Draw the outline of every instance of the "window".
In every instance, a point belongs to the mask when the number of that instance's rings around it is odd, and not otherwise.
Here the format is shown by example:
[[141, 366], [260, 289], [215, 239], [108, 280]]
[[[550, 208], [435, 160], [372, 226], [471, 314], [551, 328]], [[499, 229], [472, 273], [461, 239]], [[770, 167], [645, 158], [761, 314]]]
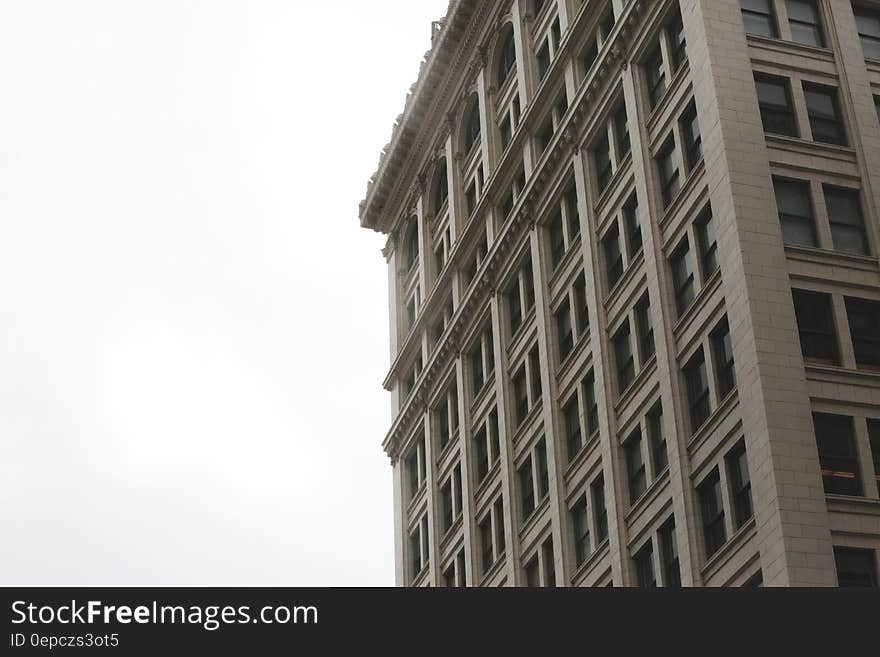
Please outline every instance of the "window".
[[580, 222], [578, 206], [577, 191], [573, 182], [565, 195], [563, 205], [567, 219], [569, 243], [570, 245], [580, 233]]
[[585, 407], [585, 418], [588, 435], [591, 437], [599, 432], [598, 413], [598, 407], [595, 396], [595, 385], [594, 376], [591, 372], [582, 383]]
[[440, 404], [434, 411], [434, 418], [437, 428], [437, 436], [441, 451], [450, 441], [452, 434], [457, 432], [458, 426], [458, 399], [457, 388], [454, 383], [443, 397]]
[[414, 220], [410, 225], [406, 233], [405, 244], [406, 263], [405, 268], [407, 272], [411, 271], [419, 260], [419, 244], [418, 225]]
[[475, 96], [471, 102], [471, 106], [467, 117], [464, 129], [464, 153], [467, 154], [473, 149], [480, 140], [481, 133], [480, 114], [479, 101]]
[[653, 559], [653, 549], [651, 541], [647, 541], [649, 542], [635, 555], [634, 560], [638, 586], [645, 588], [652, 588], [656, 587]]
[[491, 375], [494, 370], [494, 343], [492, 326], [490, 322], [486, 327], [478, 340], [471, 349], [469, 358], [470, 362], [474, 397], [478, 396], [485, 386]]
[[835, 365], [839, 364], [831, 301], [831, 297], [827, 294], [803, 290], [793, 289], [792, 294], [802, 353], [804, 358], [805, 362], [818, 364]]
[[566, 250], [564, 229], [562, 215], [559, 211], [553, 218], [548, 225], [549, 240], [550, 244], [551, 267], [555, 270], [564, 256]]
[[873, 468], [878, 485], [880, 485], [880, 420], [874, 419], [868, 419], [867, 421], [869, 436], [869, 440], [872, 456]]
[[451, 478], [441, 487], [441, 502], [443, 525], [443, 531], [446, 532], [451, 528], [454, 520], [454, 514], [453, 507], [454, 503], [452, 489], [452, 481]]
[[557, 330], [557, 334], [559, 358], [559, 362], [563, 362], [573, 349], [574, 343], [574, 338], [571, 317], [570, 304], [567, 297], [555, 312], [555, 319]]
[[426, 480], [426, 473], [425, 450], [424, 440], [420, 440], [410, 451], [409, 455], [405, 459], [405, 468], [409, 481], [410, 498], [415, 497]]
[[844, 146], [848, 144], [839, 105], [837, 89], [808, 83], [804, 83], [803, 86], [813, 141]]
[[614, 115], [613, 121], [616, 144], [616, 155], [618, 163], [622, 162], [630, 152], [631, 147], [626, 108], [625, 103], [621, 103]]
[[756, 87], [759, 105], [764, 131], [768, 133], [793, 137], [798, 137], [798, 130], [792, 102], [788, 79], [773, 76], [761, 75], [755, 75]]
[[681, 315], [689, 308], [695, 297], [695, 289], [694, 275], [689, 246], [686, 238], [681, 246], [676, 250], [670, 260], [678, 314]]
[[853, 7], [857, 26], [864, 55], [867, 58], [876, 59], [880, 59], [880, 12], [863, 7]]
[[605, 503], [604, 476], [600, 475], [591, 486], [594, 511], [596, 515], [596, 532], [597, 544], [602, 542], [608, 537], [607, 510]]
[[878, 583], [875, 562], [875, 555], [873, 550], [834, 547], [834, 553], [839, 587], [877, 587]]
[[643, 495], [647, 488], [647, 477], [644, 459], [642, 453], [642, 439], [640, 430], [636, 429], [627, 439], [624, 449], [627, 468], [628, 486], [630, 506], [632, 505]]
[[640, 363], [643, 365], [654, 356], [655, 350], [654, 333], [649, 296], [647, 291], [637, 304], [635, 308], [635, 317], [637, 332]]
[[733, 500], [735, 525], [737, 529], [753, 517], [753, 509], [750, 478], [744, 440], [740, 442], [727, 456], [727, 464]]
[[429, 556], [428, 527], [428, 522], [427, 515], [424, 515], [416, 528], [410, 536], [410, 549], [412, 572], [412, 579], [415, 580], [422, 572], [428, 564]]
[[869, 251], [864, 226], [858, 190], [835, 187], [824, 185], [823, 189], [830, 222], [834, 249], [840, 251], [862, 255], [867, 255]]
[[531, 454], [518, 469], [518, 477], [520, 489], [520, 495], [522, 514], [523, 519], [528, 518], [534, 511], [536, 507], [536, 503], [534, 473]]
[[433, 203], [432, 208], [434, 217], [439, 217], [447, 203], [449, 193], [447, 167], [446, 160], [441, 160], [437, 167], [437, 179], [435, 183]]
[[531, 383], [532, 405], [535, 405], [542, 395], [542, 391], [539, 350], [536, 344], [532, 349], [529, 354], [530, 380]]
[[695, 223], [698, 244], [699, 248], [704, 280], [708, 280], [715, 272], [719, 267], [717, 250], [718, 251], [716, 230], [716, 226], [712, 212], [711, 207], [707, 207], [702, 213]]
[[777, 38], [776, 22], [773, 9], [773, 0], [740, 0], [744, 25], [746, 33], [758, 35], [773, 38]]
[[511, 283], [506, 295], [511, 334], [515, 334], [521, 325], [524, 318], [524, 313], [530, 311], [534, 304], [534, 283], [531, 259], [527, 258], [518, 274]]
[[619, 229], [616, 222], [614, 223], [602, 241], [606, 264], [606, 272], [609, 292], [622, 277], [624, 267], [622, 254], [620, 246]]
[[490, 470], [497, 462], [500, 456], [500, 442], [497, 413], [497, 409], [492, 409], [486, 422], [475, 431], [473, 439], [474, 441], [477, 466], [477, 482], [481, 483], [487, 477]]
[[546, 540], [542, 546], [542, 554], [544, 570], [544, 587], [556, 587], [555, 563], [552, 537]]
[[701, 137], [695, 104], [691, 102], [679, 121], [684, 139], [684, 147], [687, 166], [689, 171], [693, 170], [702, 159], [703, 155]]
[[668, 458], [667, 447], [663, 423], [663, 413], [662, 406], [659, 402], [649, 413], [647, 417], [647, 425], [653, 466], [654, 478], [668, 466]]
[[819, 47], [825, 46], [819, 11], [815, 0], [787, 0], [787, 10], [790, 28], [793, 41]]
[[540, 580], [539, 559], [536, 554], [532, 559], [527, 562], [524, 568], [526, 582], [526, 586], [530, 588], [540, 587]]
[[784, 243], [801, 246], [816, 247], [817, 243], [809, 183], [802, 181], [797, 181], [774, 178], [774, 187], [778, 212]]
[[542, 438], [535, 448], [534, 453], [527, 456], [517, 471], [517, 476], [519, 480], [520, 500], [522, 507], [522, 516], [524, 520], [534, 513], [537, 503], [545, 498], [549, 490], [547, 464], [547, 444]]
[[719, 473], [716, 468], [701, 484], [698, 489], [703, 525], [704, 538], [707, 558], [711, 557], [726, 541], [725, 519], [722, 495], [722, 488]]
[[488, 573], [504, 554], [505, 546], [503, 518], [503, 500], [499, 497], [493, 506], [479, 522], [478, 526], [481, 552], [482, 570], [484, 574]]
[[536, 58], [538, 70], [539, 78], [543, 79], [550, 67], [551, 61], [551, 56], [549, 40], [545, 40], [543, 44], [536, 54]]
[[522, 424], [528, 414], [529, 408], [528, 392], [526, 374], [526, 368], [523, 364], [514, 376], [513, 381], [514, 402], [516, 425]]
[[682, 18], [678, 9], [672, 16], [666, 26], [666, 31], [669, 42], [669, 52], [671, 60], [671, 67], [674, 72], [679, 70], [683, 64], [687, 61], [686, 48], [686, 43]]
[[680, 568], [674, 519], [670, 518], [668, 522], [663, 525], [659, 531], [660, 548], [661, 556], [663, 579], [664, 587], [677, 588], [681, 586]]
[[678, 192], [680, 187], [679, 172], [677, 157], [674, 139], [670, 137], [664, 145], [659, 153], [656, 157], [656, 161], [659, 177], [664, 208], [669, 206], [675, 196]]
[[542, 438], [538, 443], [535, 450], [536, 468], [536, 483], [538, 499], [543, 500], [549, 493], [549, 475], [547, 455], [546, 441]]
[[850, 297], [846, 297], [845, 302], [855, 358], [859, 368], [873, 370], [880, 369], [880, 302]]
[[588, 559], [591, 553], [589, 519], [586, 495], [582, 495], [570, 511], [572, 521], [575, 549], [576, 565], [579, 567]]
[[504, 86], [516, 66], [516, 50], [513, 30], [509, 29], [503, 39], [499, 59], [499, 64], [497, 80], [499, 89]]
[[664, 94], [666, 90], [666, 80], [665, 67], [660, 46], [658, 45], [646, 61], [645, 67], [650, 104], [652, 108], [656, 106], [659, 100]]
[[635, 375], [634, 359], [630, 337], [630, 329], [629, 322], [626, 321], [614, 337], [613, 341], [617, 371], [618, 393], [621, 394], [627, 389], [634, 379]]
[[623, 208], [624, 225], [626, 233], [626, 239], [629, 256], [631, 262], [641, 250], [643, 245], [641, 229], [639, 218], [639, 210], [636, 196], [634, 192]]
[[734, 358], [731, 337], [727, 319], [725, 318], [713, 332], [710, 337], [712, 345], [718, 390], [718, 398], [723, 399], [736, 388], [736, 380]]
[[862, 494], [852, 417], [819, 413], [813, 413], [813, 419], [824, 489], [827, 494], [858, 496]]
[[612, 177], [612, 166], [609, 143], [607, 133], [603, 133], [603, 135], [598, 139], [593, 148], [593, 157], [596, 174], [596, 179], [597, 189], [600, 194], [605, 190]]
[[579, 453], [583, 445], [583, 439], [581, 429], [578, 398], [576, 393], [563, 408], [563, 416], [565, 431], [567, 451], [569, 462]]
[[708, 418], [710, 414], [710, 404], [709, 385], [704, 355], [702, 347], [691, 359], [685, 367], [684, 371], [687, 389], [689, 409], [692, 433], [696, 432]]
[[582, 272], [575, 281], [573, 288], [575, 303], [576, 320], [578, 333], [582, 338], [589, 330], [590, 326], [585, 274]]

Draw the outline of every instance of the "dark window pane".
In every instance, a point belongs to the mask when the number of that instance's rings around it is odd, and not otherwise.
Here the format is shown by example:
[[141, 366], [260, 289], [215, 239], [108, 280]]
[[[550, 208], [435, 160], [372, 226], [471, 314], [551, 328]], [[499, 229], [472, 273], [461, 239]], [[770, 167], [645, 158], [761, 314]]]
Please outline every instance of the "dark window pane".
[[634, 360], [632, 348], [629, 323], [625, 322], [613, 339], [614, 349], [617, 369], [618, 391], [621, 395], [633, 381], [635, 373]]
[[666, 79], [664, 63], [660, 46], [658, 45], [649, 57], [645, 64], [645, 67], [650, 103], [653, 108], [666, 91]]
[[725, 514], [723, 505], [722, 490], [719, 473], [716, 468], [701, 484], [698, 489], [703, 525], [704, 536], [707, 558], [712, 556], [726, 541], [726, 531], [724, 521]]
[[694, 273], [688, 244], [686, 240], [675, 252], [670, 261], [675, 289], [676, 304], [679, 315], [683, 314], [689, 307], [693, 301], [695, 296], [694, 285]]
[[666, 29], [669, 41], [669, 49], [673, 71], [677, 71], [687, 60], [686, 51], [686, 43], [682, 18], [680, 12], [677, 10], [667, 24]]
[[792, 293], [802, 352], [805, 362], [832, 365], [839, 364], [831, 301], [830, 295], [822, 293], [793, 289]]
[[825, 492], [831, 494], [858, 496], [862, 495], [852, 418], [845, 416], [814, 413], [813, 418], [821, 471]]
[[813, 247], [817, 246], [814, 223], [812, 204], [810, 198], [810, 185], [806, 182], [774, 179], [774, 187], [780, 224], [784, 243], [789, 244]]
[[596, 517], [596, 523], [597, 543], [600, 543], [606, 539], [608, 534], [607, 512], [605, 501], [604, 478], [601, 474], [591, 486], [594, 510]]
[[618, 163], [622, 162], [630, 152], [630, 138], [626, 108], [625, 104], [621, 104], [614, 116], [614, 129], [615, 133]]
[[846, 297], [845, 301], [853, 347], [858, 367], [862, 369], [880, 369], [880, 302], [864, 299]]
[[751, 491], [751, 485], [745, 446], [744, 442], [740, 442], [728, 456], [727, 460], [734, 507], [734, 517], [736, 528], [742, 527], [753, 515], [753, 509]]
[[577, 567], [581, 565], [587, 560], [591, 552], [589, 520], [586, 496], [582, 496], [571, 510], [572, 523], [574, 536], [576, 563]]
[[700, 131], [695, 104], [691, 103], [681, 118], [680, 123], [684, 140], [685, 153], [688, 169], [691, 170], [701, 161], [703, 156]]
[[772, 4], [772, 0], [741, 0], [741, 6], [745, 30], [748, 33], [773, 38], [777, 37], [776, 23]]
[[674, 522], [671, 518], [660, 530], [659, 534], [661, 547], [661, 555], [663, 570], [664, 586], [672, 588], [676, 588], [681, 586], [681, 578], [675, 526]]
[[716, 229], [716, 223], [710, 207], [707, 207], [696, 221], [696, 230], [698, 238], [704, 280], [708, 280], [719, 267], [718, 258], [718, 251]]
[[502, 87], [516, 66], [516, 54], [513, 30], [511, 28], [505, 36], [501, 48], [498, 73], [498, 86]]
[[790, 94], [789, 83], [787, 79], [770, 76], [755, 76], [756, 87], [764, 132], [793, 137], [798, 137], [798, 130]]
[[824, 48], [824, 39], [821, 26], [821, 20], [815, 0], [787, 0], [787, 11], [793, 40], [800, 43]]
[[663, 424], [663, 412], [662, 407], [659, 403], [648, 415], [648, 428], [654, 475], [656, 477], [667, 467], [668, 461], [667, 447]]
[[867, 238], [865, 233], [860, 200], [858, 190], [834, 187], [826, 185], [824, 189], [824, 193], [835, 250], [862, 255], [868, 254]]
[[605, 190], [612, 176], [612, 166], [610, 154], [610, 149], [607, 134], [603, 134], [594, 146], [593, 150], [596, 173], [597, 188], [600, 194]]
[[878, 582], [875, 561], [875, 554], [873, 550], [834, 547], [834, 553], [839, 587], [878, 587]]
[[663, 147], [657, 156], [656, 161], [664, 207], [668, 206], [679, 191], [680, 185], [680, 180], [678, 163], [674, 140], [670, 138]]
[[606, 271], [609, 291], [619, 281], [623, 273], [623, 261], [622, 252], [620, 247], [619, 230], [616, 222], [602, 241], [606, 264]]
[[846, 135], [838, 101], [837, 89], [805, 83], [803, 86], [812, 135], [814, 141], [846, 146], [847, 142]]
[[640, 300], [635, 309], [635, 314], [637, 325], [638, 338], [640, 362], [644, 365], [655, 354], [654, 330], [649, 297], [647, 292], [644, 297]]
[[571, 318], [570, 305], [567, 298], [557, 310], [555, 314], [555, 318], [557, 330], [557, 334], [559, 357], [560, 362], [564, 361], [571, 352], [573, 348], [574, 342], [573, 330]]
[[645, 465], [642, 453], [642, 442], [640, 430], [636, 430], [627, 440], [624, 448], [626, 460], [629, 490], [629, 499], [631, 505], [635, 503], [647, 489], [647, 478]]
[[653, 549], [650, 541], [635, 555], [634, 560], [636, 568], [637, 582], [639, 587], [653, 588], [657, 586], [654, 572], [653, 557]]
[[599, 420], [598, 407], [595, 396], [595, 383], [593, 375], [590, 373], [582, 383], [585, 406], [585, 417], [588, 436], [592, 436], [599, 431]]
[[880, 12], [863, 7], [853, 7], [863, 52], [866, 58], [880, 59]]
[[528, 457], [518, 471], [520, 489], [522, 512], [522, 518], [525, 519], [535, 510], [535, 496], [533, 478], [532, 461]]
[[710, 408], [709, 385], [704, 355], [701, 348], [684, 368], [690, 414], [692, 433], [697, 431], [708, 418], [710, 414]]
[[573, 460], [583, 446], [578, 399], [576, 393], [567, 404], [563, 407], [563, 417], [566, 435], [567, 452], [569, 461]]
[[717, 329], [716, 328], [711, 337], [718, 389], [718, 396], [721, 400], [736, 387], [735, 366], [730, 332], [726, 318]]
[[639, 214], [639, 207], [634, 193], [623, 209], [624, 224], [626, 232], [626, 239], [630, 260], [631, 262], [642, 249], [643, 244]]

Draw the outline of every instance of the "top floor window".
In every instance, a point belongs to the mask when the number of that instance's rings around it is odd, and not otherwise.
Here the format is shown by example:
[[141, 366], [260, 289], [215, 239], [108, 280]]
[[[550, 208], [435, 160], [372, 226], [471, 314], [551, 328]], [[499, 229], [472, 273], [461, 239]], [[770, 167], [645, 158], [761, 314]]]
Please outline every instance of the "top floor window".
[[511, 27], [503, 38], [498, 63], [497, 85], [502, 88], [516, 67], [516, 50], [513, 30]]
[[447, 170], [446, 161], [445, 159], [438, 163], [431, 206], [433, 213], [435, 217], [440, 215], [446, 205], [448, 199], [449, 193], [448, 177]]
[[478, 99], [475, 95], [471, 102], [469, 110], [466, 116], [464, 127], [464, 153], [468, 154], [480, 140], [481, 135], [480, 112]]

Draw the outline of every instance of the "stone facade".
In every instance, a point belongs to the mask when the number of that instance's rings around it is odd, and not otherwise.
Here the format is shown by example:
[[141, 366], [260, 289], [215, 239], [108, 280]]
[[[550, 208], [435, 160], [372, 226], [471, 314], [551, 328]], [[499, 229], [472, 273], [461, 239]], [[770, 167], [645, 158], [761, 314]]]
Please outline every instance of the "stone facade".
[[880, 223], [880, 121], [880, 4], [830, 0], [543, 0], [452, 0], [446, 17], [433, 28], [433, 42], [359, 210], [362, 226], [388, 234], [392, 366], [384, 385], [391, 392], [394, 421], [383, 443], [394, 468], [396, 575], [398, 585], [713, 586], [816, 586], [876, 582], [880, 558]]

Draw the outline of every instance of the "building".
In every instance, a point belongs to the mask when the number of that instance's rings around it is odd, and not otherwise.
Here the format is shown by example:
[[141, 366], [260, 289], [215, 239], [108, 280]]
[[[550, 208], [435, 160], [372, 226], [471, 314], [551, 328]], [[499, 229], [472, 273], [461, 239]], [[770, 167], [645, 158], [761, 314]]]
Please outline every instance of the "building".
[[839, 0], [454, 0], [433, 33], [433, 42], [360, 209], [361, 226], [388, 234], [392, 364], [385, 385], [391, 393], [394, 421], [383, 443], [394, 469], [397, 582], [402, 585], [712, 586], [877, 584], [880, 547], [880, 130], [880, 3]]

